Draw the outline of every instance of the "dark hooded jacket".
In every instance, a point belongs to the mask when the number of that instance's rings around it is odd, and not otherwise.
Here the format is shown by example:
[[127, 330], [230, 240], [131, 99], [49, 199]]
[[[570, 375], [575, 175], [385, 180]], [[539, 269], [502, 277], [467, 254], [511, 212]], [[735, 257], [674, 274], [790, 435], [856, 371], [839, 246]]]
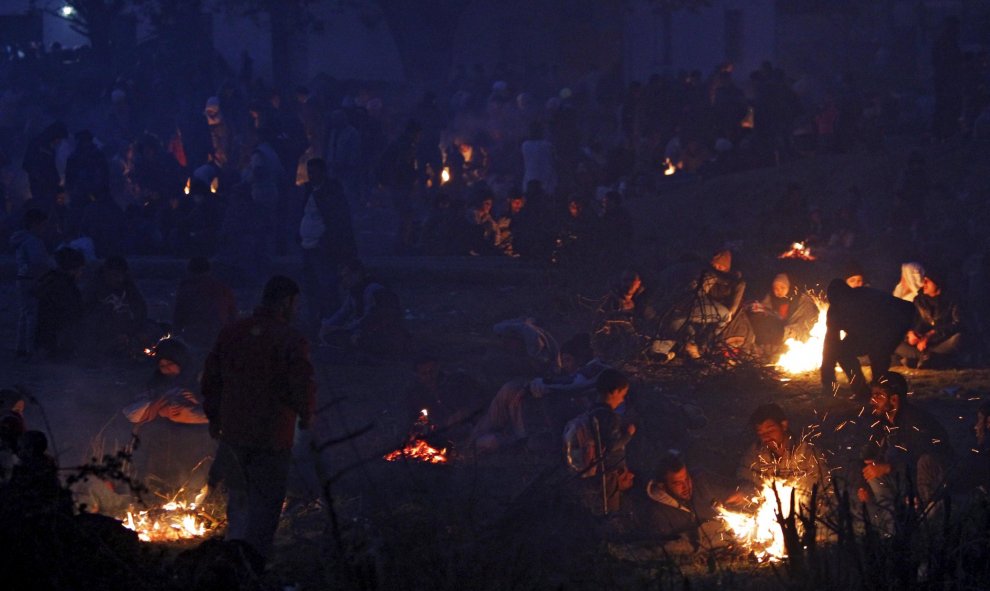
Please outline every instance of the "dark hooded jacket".
[[889, 347], [892, 351], [910, 328], [914, 313], [914, 305], [887, 293], [868, 287], [852, 288], [839, 278], [831, 282], [827, 291], [829, 306], [826, 319], [827, 329], [823, 354], [823, 365], [827, 362], [834, 364], [837, 358], [837, 347], [840, 340], [840, 331], [845, 331], [847, 341], [861, 354]]

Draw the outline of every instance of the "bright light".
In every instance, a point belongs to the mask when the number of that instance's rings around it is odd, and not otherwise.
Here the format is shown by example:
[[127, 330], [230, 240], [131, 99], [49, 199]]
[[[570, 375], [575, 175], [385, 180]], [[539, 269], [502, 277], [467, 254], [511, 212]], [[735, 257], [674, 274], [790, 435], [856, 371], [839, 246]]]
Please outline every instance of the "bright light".
[[785, 349], [776, 363], [777, 367], [786, 373], [797, 374], [814, 371], [820, 368], [825, 336], [827, 329], [826, 321], [828, 304], [812, 296], [812, 298], [819, 310], [818, 318], [807, 339], [803, 342], [793, 338], [786, 339]]
[[70, 18], [75, 15], [76, 11], [74, 7], [70, 5], [64, 5], [60, 10], [61, 15], [66, 18]]

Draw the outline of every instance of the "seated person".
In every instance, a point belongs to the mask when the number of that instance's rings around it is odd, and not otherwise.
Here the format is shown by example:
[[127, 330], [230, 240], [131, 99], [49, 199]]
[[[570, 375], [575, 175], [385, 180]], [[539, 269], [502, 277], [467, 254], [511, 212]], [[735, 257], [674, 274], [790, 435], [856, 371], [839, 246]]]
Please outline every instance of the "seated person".
[[92, 342], [88, 351], [112, 355], [132, 356], [140, 353], [148, 342], [154, 342], [153, 331], [149, 331], [146, 302], [130, 275], [128, 264], [122, 257], [113, 256], [107, 258], [96, 274], [84, 297], [84, 333]]
[[63, 358], [71, 356], [83, 314], [83, 299], [77, 283], [85, 265], [84, 255], [80, 251], [70, 248], [62, 247], [53, 256], [57, 267], [47, 272], [39, 279], [36, 291], [39, 303], [37, 335], [37, 347], [52, 358]]
[[[498, 229], [498, 241], [496, 246], [508, 256], [519, 257], [520, 255], [515, 249], [514, 244], [517, 231], [521, 231], [525, 235], [527, 230], [526, 226], [531, 216], [525, 211], [526, 199], [525, 195], [518, 191], [511, 191], [507, 197], [505, 210], [498, 215], [495, 219]], [[521, 243], [525, 244], [525, 236]]]
[[804, 342], [809, 338], [811, 331], [818, 319], [819, 312], [818, 307], [810, 296], [791, 283], [789, 276], [782, 272], [774, 278], [771, 291], [761, 301], [750, 306], [748, 310], [749, 321], [753, 329], [758, 350], [768, 356], [775, 355], [789, 338]]
[[849, 260], [844, 264], [842, 271], [842, 278], [848, 286], [854, 289], [870, 285], [867, 281], [864, 269], [857, 261]]
[[0, 500], [5, 510], [18, 512], [23, 515], [35, 515], [52, 512], [72, 516], [73, 508], [71, 493], [63, 487], [58, 475], [58, 467], [55, 459], [48, 451], [48, 438], [43, 432], [35, 430], [27, 430], [18, 437], [16, 456], [18, 461], [13, 468], [11, 477], [6, 486], [0, 489]]
[[203, 461], [211, 455], [215, 446], [209, 435], [208, 421], [199, 398], [196, 394], [197, 376], [189, 361], [189, 352], [185, 345], [175, 339], [164, 339], [154, 349], [155, 371], [143, 390], [122, 412], [133, 426], [132, 431], [139, 443], [136, 447], [133, 460], [137, 478], [153, 486], [160, 492], [169, 495], [183, 488], [190, 502], [206, 483], [209, 463]]
[[858, 498], [864, 502], [872, 500], [880, 509], [879, 518], [888, 517], [898, 497], [905, 498], [916, 496], [920, 509], [926, 509], [940, 501], [946, 493], [949, 473], [953, 460], [953, 452], [947, 432], [934, 416], [908, 401], [908, 383], [900, 373], [889, 372], [874, 385], [871, 398], [872, 414], [880, 420], [871, 439], [870, 450], [876, 445], [875, 455], [864, 460], [862, 476], [868, 486], [858, 488]]
[[426, 355], [417, 358], [413, 364], [415, 381], [405, 392], [406, 412], [400, 425], [400, 429], [416, 425], [422, 415], [423, 410], [427, 411], [426, 418], [429, 424], [443, 430], [446, 438], [456, 441], [466, 435], [467, 423], [484, 405], [480, 384], [463, 371], [447, 371], [442, 369], [439, 361], [433, 356]]
[[813, 486], [819, 485], [818, 498], [822, 498], [828, 491], [824, 488], [829, 482], [829, 471], [823, 455], [809, 440], [796, 438], [789, 428], [789, 422], [783, 410], [777, 404], [769, 403], [757, 407], [749, 418], [749, 425], [753, 428], [756, 439], [741, 457], [737, 475], [740, 481], [749, 483], [753, 488], [753, 493], [758, 493], [765, 486], [775, 481], [794, 486], [797, 490], [799, 504], [810, 502]]
[[23, 395], [17, 389], [3, 388], [0, 392], [0, 484], [5, 483], [10, 479], [15, 462], [18, 441], [20, 437], [26, 430], [26, 424], [23, 416], [25, 404]]
[[714, 506], [720, 499], [726, 504], [740, 504], [743, 496], [737, 492], [729, 494], [714, 490], [704, 478], [692, 476], [680, 455], [671, 451], [661, 459], [654, 474], [654, 478], [648, 482], [646, 489], [647, 495], [653, 502], [649, 503], [646, 512], [645, 524], [650, 532], [666, 542], [664, 547], [673, 552], [686, 554], [702, 549], [710, 549], [721, 539], [724, 529]]
[[905, 365], [919, 368], [946, 367], [954, 364], [963, 344], [963, 329], [962, 314], [958, 301], [950, 290], [944, 289], [945, 282], [942, 276], [936, 274], [932, 271], [927, 271], [923, 280], [921, 291], [913, 301], [915, 308], [915, 317], [913, 325], [896, 351]]
[[911, 324], [914, 313], [912, 304], [875, 289], [867, 287], [852, 288], [843, 279], [835, 279], [828, 285], [827, 296], [829, 303], [826, 321], [827, 326], [820, 370], [823, 395], [831, 397], [839, 390], [834, 366], [839, 363], [847, 376], [855, 396], [865, 399], [871, 393], [858, 359], [860, 355], [868, 355], [874, 383], [888, 372], [891, 356]]
[[976, 410], [974, 430], [975, 439], [972, 445], [961, 459], [960, 466], [955, 472], [959, 477], [954, 484], [954, 492], [959, 492], [965, 494], [975, 494], [978, 498], [990, 498], [990, 399], [984, 399]]
[[469, 254], [474, 255], [490, 255], [500, 252], [498, 246], [500, 239], [500, 228], [492, 215], [493, 195], [489, 189], [484, 189], [477, 194], [467, 213], [467, 218], [471, 231], [471, 236]]
[[732, 347], [742, 347], [752, 335], [745, 316], [738, 314], [742, 301], [746, 285], [740, 272], [731, 272], [732, 254], [730, 250], [721, 250], [714, 255], [709, 265], [691, 285], [691, 299], [674, 319], [671, 328], [676, 331], [685, 354], [692, 359], [698, 359], [703, 351], [721, 341]]
[[565, 421], [587, 408], [594, 395], [597, 378], [608, 366], [595, 357], [587, 333], [576, 335], [561, 347], [561, 367], [559, 373], [540, 378], [518, 378], [510, 380], [501, 387], [490, 404], [473, 429], [471, 441], [479, 451], [493, 451], [527, 437], [526, 421], [523, 413], [526, 402], [531, 399], [541, 399], [540, 408], [543, 414], [544, 428], [548, 428], [553, 433], [559, 433]]
[[585, 199], [577, 195], [571, 195], [568, 199], [565, 211], [561, 212], [561, 217], [557, 224], [553, 241], [554, 248], [551, 257], [551, 262], [559, 264], [570, 265], [587, 262], [593, 250], [596, 232], [595, 221], [592, 214], [587, 208]]
[[629, 381], [620, 371], [610, 368], [601, 372], [596, 380], [597, 402], [584, 412], [567, 423], [563, 433], [566, 464], [578, 478], [576, 493], [580, 502], [596, 515], [613, 514], [621, 508], [621, 494], [633, 487], [634, 474], [626, 467], [626, 447], [636, 431], [636, 426], [626, 421], [616, 410], [623, 405], [629, 390]]
[[521, 317], [498, 322], [493, 327], [494, 334], [504, 341], [510, 341], [521, 342], [530, 364], [540, 373], [555, 372], [559, 371], [560, 363], [559, 358], [560, 354], [557, 342], [550, 332], [538, 325], [535, 319], [530, 317]]
[[389, 287], [373, 278], [366, 270], [363, 263], [356, 258], [340, 266], [341, 285], [346, 291], [346, 298], [340, 308], [330, 317], [322, 321], [320, 338], [341, 353], [361, 353], [373, 355], [398, 351], [405, 345], [408, 336], [403, 321], [403, 312], [397, 296]]
[[220, 329], [237, 318], [238, 314], [235, 297], [231, 289], [211, 273], [209, 260], [204, 257], [195, 257], [190, 259], [187, 268], [187, 276], [181, 280], [176, 292], [173, 320], [173, 328], [182, 339], [194, 348], [206, 350], [212, 347]]
[[615, 280], [595, 312], [592, 334], [596, 349], [601, 351], [609, 359], [621, 359], [640, 352], [647, 340], [637, 332], [636, 321], [637, 317], [652, 317], [652, 309], [646, 306], [643, 301], [644, 288], [639, 274], [635, 271], [627, 269]]
[[921, 290], [925, 271], [921, 264], [916, 262], [906, 262], [901, 265], [901, 278], [891, 294], [898, 298], [913, 302], [918, 294]]

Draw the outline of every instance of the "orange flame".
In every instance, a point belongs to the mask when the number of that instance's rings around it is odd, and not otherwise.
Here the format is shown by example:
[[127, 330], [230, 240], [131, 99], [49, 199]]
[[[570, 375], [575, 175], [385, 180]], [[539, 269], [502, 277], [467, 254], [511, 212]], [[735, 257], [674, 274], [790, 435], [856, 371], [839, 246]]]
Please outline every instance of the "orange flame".
[[187, 540], [205, 536], [215, 521], [204, 512], [200, 503], [206, 496], [208, 488], [204, 487], [193, 502], [180, 501], [174, 498], [160, 507], [137, 511], [128, 510], [125, 517], [121, 518], [124, 527], [136, 532], [140, 541], [153, 542]]
[[438, 464], [447, 463], [446, 449], [438, 450], [434, 448], [421, 439], [416, 439], [411, 441], [403, 447], [384, 456], [385, 461], [397, 461], [404, 458], [413, 459], [432, 464]]
[[826, 320], [828, 305], [816, 298], [812, 297], [819, 310], [818, 318], [810, 333], [809, 337], [803, 342], [793, 338], [787, 339], [784, 344], [785, 350], [774, 365], [786, 373], [797, 374], [813, 371], [820, 368], [826, 330]]
[[810, 247], [805, 245], [803, 242], [794, 242], [788, 251], [786, 251], [778, 256], [778, 259], [786, 259], [791, 258], [812, 261], [816, 258], [812, 255]]
[[756, 505], [755, 511], [751, 513], [731, 510], [724, 507], [718, 507], [719, 516], [741, 544], [751, 550], [763, 562], [770, 561], [775, 563], [786, 556], [783, 534], [776, 517], [777, 499], [774, 494], [774, 485], [780, 498], [782, 514], [786, 517], [790, 510], [791, 493], [795, 487], [793, 483], [775, 481], [777, 482], [765, 482], [759, 495], [750, 500]]
[[670, 176], [676, 174], [676, 167], [670, 159], [671, 158], [666, 158], [664, 165], [665, 165], [664, 174], [666, 176]]
[[189, 195], [191, 190], [191, 178], [187, 178], [187, 181], [184, 187], [184, 194]]

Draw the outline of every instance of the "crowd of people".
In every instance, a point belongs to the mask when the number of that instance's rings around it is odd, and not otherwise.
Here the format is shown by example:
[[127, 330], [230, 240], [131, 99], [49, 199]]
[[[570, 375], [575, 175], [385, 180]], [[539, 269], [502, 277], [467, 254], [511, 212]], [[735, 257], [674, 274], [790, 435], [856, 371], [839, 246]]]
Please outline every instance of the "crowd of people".
[[[393, 212], [393, 253], [500, 257], [614, 271], [629, 262], [635, 224], [623, 201], [662, 182], [661, 162], [686, 178], [707, 178], [817, 153], [878, 146], [891, 116], [884, 98], [844, 85], [841, 97], [801, 95], [781, 69], [767, 62], [741, 86], [726, 63], [707, 76], [689, 71], [624, 86], [610, 75], [588, 76], [568, 86], [513, 77], [510, 71], [457, 70], [442, 96], [428, 92], [406, 109], [385, 94], [320, 79], [284, 94], [247, 79], [224, 81], [216, 91], [165, 108], [174, 118], [159, 122], [140, 101], [154, 80], [122, 77], [100, 98], [99, 117], [38, 116], [8, 144], [2, 163], [3, 221], [17, 265], [17, 357], [57, 361], [154, 357], [154, 375], [123, 414], [136, 431], [157, 442], [182, 440], [198, 450], [220, 441], [210, 473], [193, 475], [189, 459], [151, 445], [136, 470], [226, 489], [229, 539], [248, 545], [255, 568], [264, 568], [286, 494], [296, 430], [311, 428], [316, 402], [310, 342], [324, 344], [332, 363], [357, 363], [410, 349], [404, 309], [393, 286], [374, 275], [361, 259], [360, 220], [374, 207]], [[803, 500], [830, 485], [833, 474], [823, 454], [774, 403], [755, 408], [749, 422], [754, 440], [733, 477], [709, 481], [676, 453], [650, 466], [635, 465], [625, 452], [638, 433], [633, 383], [617, 368], [631, 358], [687, 364], [750, 356], [772, 362], [790, 339], [806, 340], [819, 318], [819, 304], [785, 268], [754, 299], [728, 245], [699, 265], [687, 264], [665, 278], [663, 295], [635, 270], [619, 274], [595, 311], [592, 328], [560, 344], [529, 317], [498, 324], [495, 331], [520, 370], [489, 398], [471, 377], [444, 371], [442, 358], [420, 357], [402, 415], [425, 436], [453, 437], [466, 458], [513, 449], [545, 434], [562, 443], [576, 501], [596, 515], [624, 514], [658, 538], [693, 551], [712, 541], [716, 506], [744, 507], [769, 479], [793, 480]], [[891, 364], [934, 369], [969, 362], [981, 331], [938, 266], [907, 262], [893, 294], [870, 286], [867, 272], [851, 264], [828, 285], [825, 343], [820, 363], [823, 397], [839, 393], [836, 364], [846, 373], [853, 396], [871, 405], [878, 425], [859, 470], [844, 474], [858, 498], [885, 516], [903, 491], [934, 507], [963, 486], [954, 469], [959, 462], [939, 422], [908, 400], [909, 386]], [[921, 152], [909, 159], [890, 214], [882, 217], [855, 193], [829, 215], [808, 203], [794, 183], [764, 212], [761, 239], [774, 252], [796, 238], [845, 257], [880, 241], [904, 261], [906, 241], [943, 264], [960, 262], [960, 236], [977, 234], [981, 210], [967, 219], [935, 202]], [[51, 486], [52, 467], [38, 432], [25, 429], [18, 393], [2, 392], [4, 477], [14, 483], [31, 468]], [[161, 254], [189, 259], [167, 326], [154, 319], [130, 271], [129, 257]], [[212, 265], [238, 270], [250, 283], [267, 277], [259, 308], [246, 317]], [[0, 120], [28, 109], [38, 81], [21, 73], [1, 106]], [[668, 395], [664, 408], [683, 428], [704, 428], [704, 415], [691, 403]], [[301, 282], [270, 272], [269, 260], [280, 253], [299, 257]], [[953, 109], [953, 89], [939, 88], [939, 137], [952, 136], [944, 111]], [[976, 447], [985, 448], [988, 410], [981, 406]], [[987, 465], [978, 465], [971, 488], [988, 486]], [[305, 303], [304, 331], [294, 327], [299, 304]], [[859, 358], [868, 357], [871, 377], [868, 382]], [[939, 59], [953, 60], [947, 39]], [[916, 490], [898, 489], [906, 475]], [[975, 209], [981, 195], [964, 196]]]

